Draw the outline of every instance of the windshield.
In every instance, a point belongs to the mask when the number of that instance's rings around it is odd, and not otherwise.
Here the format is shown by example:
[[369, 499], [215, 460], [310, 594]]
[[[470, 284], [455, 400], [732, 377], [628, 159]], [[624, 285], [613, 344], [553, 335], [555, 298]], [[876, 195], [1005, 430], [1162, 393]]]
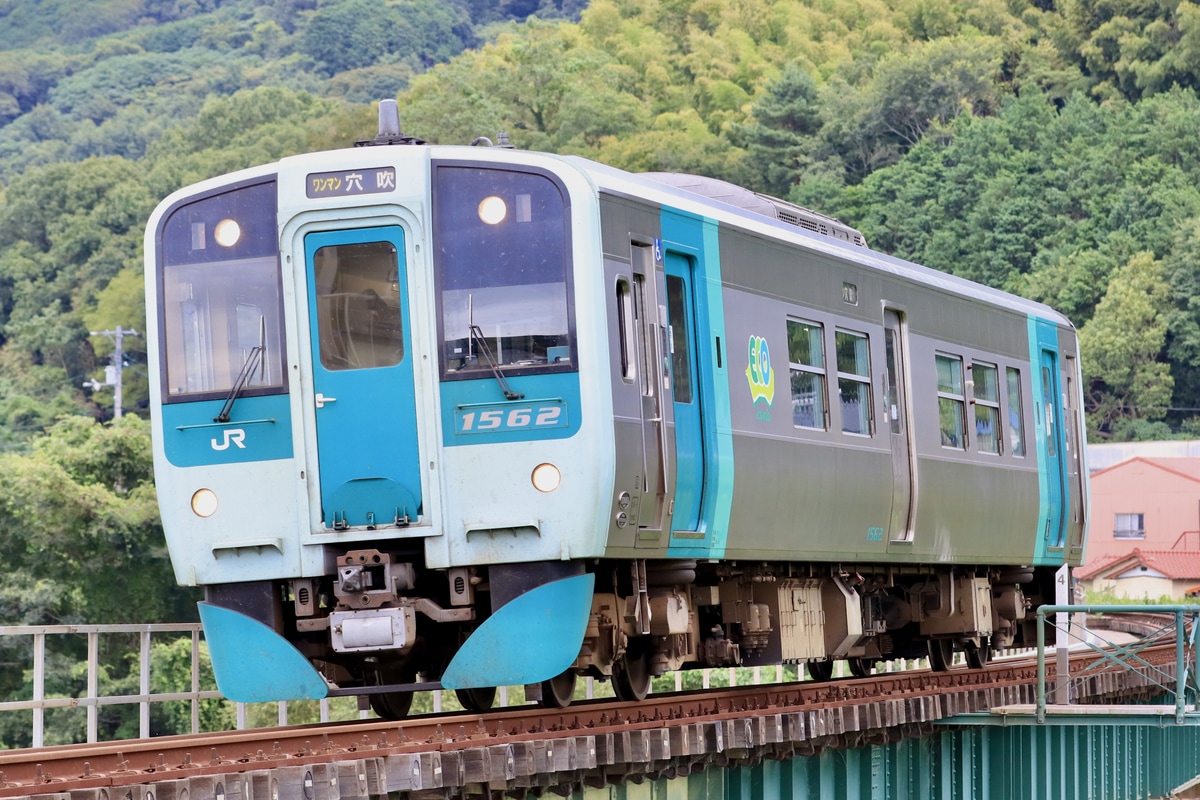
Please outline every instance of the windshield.
[[443, 376], [482, 377], [490, 374], [493, 367], [478, 340], [485, 340], [494, 365], [512, 374], [574, 370], [573, 318], [570, 300], [570, 255], [566, 193], [560, 184], [543, 174], [467, 166], [440, 166], [436, 168], [434, 224], [441, 324]]
[[242, 395], [275, 393], [285, 389], [282, 346], [282, 295], [276, 230], [274, 181], [236, 189], [178, 207], [165, 218], [159, 233], [160, 259], [159, 299], [165, 400], [194, 400], [227, 395], [250, 358], [257, 361], [244, 379]]

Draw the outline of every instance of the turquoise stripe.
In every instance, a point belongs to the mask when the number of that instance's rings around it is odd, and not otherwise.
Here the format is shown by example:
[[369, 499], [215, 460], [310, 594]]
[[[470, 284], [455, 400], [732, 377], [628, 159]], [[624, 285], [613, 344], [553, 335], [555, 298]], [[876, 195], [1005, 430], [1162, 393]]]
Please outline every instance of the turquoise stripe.
[[1045, 537], [1050, 511], [1048, 459], [1045, 444], [1044, 414], [1036, 413], [1037, 409], [1043, 409], [1045, 402], [1040, 375], [1039, 319], [1030, 315], [1027, 319], [1032, 395], [1035, 410], [1033, 430], [1038, 470], [1039, 498], [1039, 511], [1037, 527], [1033, 534], [1033, 540], [1035, 544], [1033, 563], [1038, 564], [1046, 563], [1046, 544]]

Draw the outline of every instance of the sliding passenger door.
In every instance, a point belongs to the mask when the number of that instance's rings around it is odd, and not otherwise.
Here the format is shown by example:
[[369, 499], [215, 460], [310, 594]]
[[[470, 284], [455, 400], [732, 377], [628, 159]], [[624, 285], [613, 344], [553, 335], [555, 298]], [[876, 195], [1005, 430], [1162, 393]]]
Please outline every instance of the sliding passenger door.
[[913, 514], [915, 477], [907, 394], [907, 356], [902, 321], [898, 311], [885, 309], [884, 325], [886, 362], [883, 387], [888, 434], [892, 454], [893, 498], [889, 526], [889, 539], [893, 542], [911, 542], [913, 535]]
[[1044, 467], [1046, 482], [1046, 492], [1042, 500], [1047, 508], [1045, 535], [1046, 547], [1061, 548], [1064, 542], [1064, 488], [1066, 484], [1066, 459], [1063, 454], [1062, 425], [1060, 399], [1062, 395], [1059, 384], [1058, 355], [1056, 351], [1042, 347], [1039, 358], [1040, 406], [1038, 410], [1041, 415], [1039, 422], [1043, 434], [1039, 442], [1039, 457]]
[[697, 330], [693, 298], [693, 277], [690, 259], [667, 252], [665, 264], [666, 299], [668, 322], [668, 347], [670, 356], [672, 393], [675, 428], [675, 499], [671, 526], [673, 531], [694, 532], [698, 531], [704, 479], [704, 455], [702, 435], [702, 418], [695, 343]]

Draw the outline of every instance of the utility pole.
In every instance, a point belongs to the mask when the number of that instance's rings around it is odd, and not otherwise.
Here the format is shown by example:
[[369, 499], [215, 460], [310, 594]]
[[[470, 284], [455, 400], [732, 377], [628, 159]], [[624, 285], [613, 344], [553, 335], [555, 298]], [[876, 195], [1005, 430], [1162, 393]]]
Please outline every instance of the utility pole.
[[125, 329], [118, 324], [115, 330], [93, 331], [88, 332], [93, 336], [105, 335], [114, 341], [115, 347], [111, 364], [105, 368], [106, 377], [104, 383], [91, 380], [83, 385], [94, 390], [107, 385], [114, 386], [114, 418], [120, 418], [122, 414], [123, 393], [122, 388], [123, 358], [123, 340], [125, 336], [141, 336], [135, 329]]

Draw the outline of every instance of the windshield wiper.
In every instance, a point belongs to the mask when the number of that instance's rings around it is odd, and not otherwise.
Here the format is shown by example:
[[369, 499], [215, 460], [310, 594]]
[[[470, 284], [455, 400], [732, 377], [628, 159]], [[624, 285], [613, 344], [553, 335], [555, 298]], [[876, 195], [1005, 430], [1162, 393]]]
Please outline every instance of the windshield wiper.
[[468, 327], [471, 342], [478, 345], [479, 349], [497, 381], [506, 399], [511, 400], [523, 399], [524, 394], [513, 391], [509, 383], [502, 373], [479, 326], [470, 323]]
[[254, 346], [247, 355], [243, 365], [218, 415], [212, 421], [219, 423], [229, 422], [232, 408], [236, 400], [244, 389], [255, 369], [260, 365], [266, 366], [263, 357], [265, 350], [265, 317], [260, 316], [260, 339], [259, 344]]

